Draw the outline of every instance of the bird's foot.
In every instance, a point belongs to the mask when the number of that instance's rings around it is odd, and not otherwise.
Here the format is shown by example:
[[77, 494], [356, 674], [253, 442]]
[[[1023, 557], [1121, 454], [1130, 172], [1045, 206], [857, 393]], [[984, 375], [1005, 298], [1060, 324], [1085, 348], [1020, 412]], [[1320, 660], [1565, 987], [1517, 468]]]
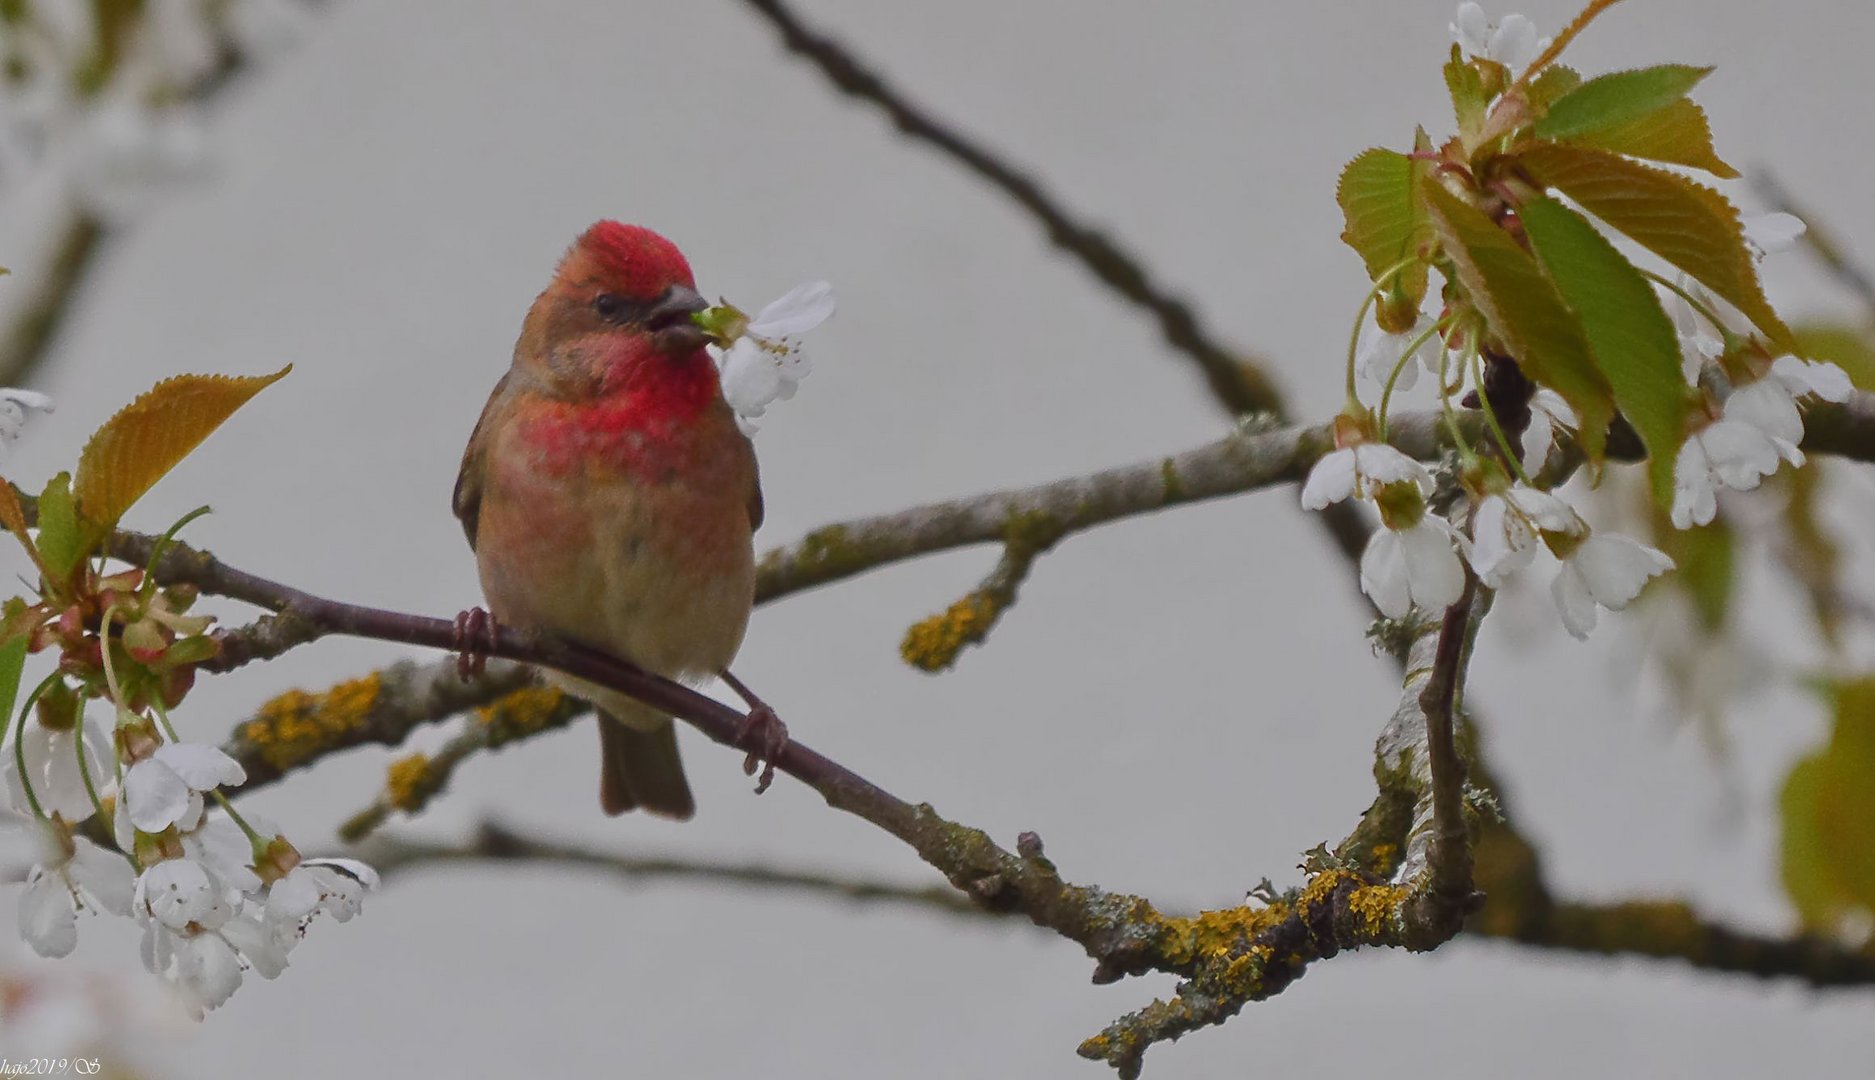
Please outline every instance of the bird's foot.
[[483, 673], [489, 653], [496, 645], [497, 625], [493, 616], [482, 607], [473, 607], [458, 614], [455, 619], [452, 645], [457, 654], [457, 668], [460, 678], [467, 682]]
[[749, 712], [738, 730], [735, 745], [747, 751], [744, 767], [745, 775], [755, 775], [759, 764], [762, 769], [755, 790], [758, 795], [771, 786], [776, 770], [775, 760], [788, 746], [790, 739], [787, 727], [772, 707], [766, 704], [735, 677], [725, 670], [720, 677], [748, 704]]

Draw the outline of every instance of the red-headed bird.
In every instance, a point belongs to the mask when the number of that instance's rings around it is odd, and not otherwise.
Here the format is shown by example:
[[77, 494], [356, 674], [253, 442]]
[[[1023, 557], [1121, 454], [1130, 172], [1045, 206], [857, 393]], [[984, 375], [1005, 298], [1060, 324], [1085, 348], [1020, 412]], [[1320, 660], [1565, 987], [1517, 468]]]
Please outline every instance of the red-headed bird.
[[[671, 242], [644, 228], [602, 220], [577, 238], [526, 316], [509, 371], [498, 382], [467, 444], [453, 505], [475, 552], [483, 591], [496, 621], [591, 646], [665, 677], [696, 679], [725, 673], [743, 638], [754, 597], [753, 533], [764, 516], [754, 452], [722, 395], [718, 373], [690, 316], [704, 309], [686, 259]], [[598, 706], [602, 748], [601, 804], [608, 815], [638, 808], [681, 820], [695, 813], [670, 717], [629, 697], [564, 675], [552, 679]]]

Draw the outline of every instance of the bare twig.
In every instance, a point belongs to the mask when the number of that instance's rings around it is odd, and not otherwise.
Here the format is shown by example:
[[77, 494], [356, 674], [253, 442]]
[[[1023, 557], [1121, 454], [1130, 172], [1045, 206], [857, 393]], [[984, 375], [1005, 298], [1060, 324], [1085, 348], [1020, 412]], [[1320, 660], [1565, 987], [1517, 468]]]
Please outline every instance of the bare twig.
[[1280, 415], [1285, 411], [1279, 391], [1260, 368], [1217, 341], [1189, 305], [1152, 278], [1140, 259], [1107, 235], [1074, 219], [1037, 180], [969, 137], [920, 108], [837, 41], [808, 27], [782, 0], [746, 0], [779, 31], [786, 48], [811, 62], [840, 92], [874, 104], [884, 112], [900, 132], [933, 147], [1009, 197], [1041, 223], [1051, 241], [1074, 257], [1114, 292], [1153, 314], [1168, 344], [1199, 364], [1214, 396], [1234, 414], [1263, 412]]
[[847, 878], [832, 874], [808, 872], [759, 863], [708, 863], [676, 857], [621, 854], [529, 836], [499, 824], [484, 823], [466, 844], [453, 845], [384, 836], [359, 851], [377, 871], [386, 873], [491, 860], [561, 863], [598, 869], [628, 882], [678, 879], [759, 890], [765, 893], [780, 889], [824, 895], [856, 902], [881, 902], [923, 907], [954, 915], [1003, 917], [1008, 913], [991, 911], [946, 885], [906, 885]]

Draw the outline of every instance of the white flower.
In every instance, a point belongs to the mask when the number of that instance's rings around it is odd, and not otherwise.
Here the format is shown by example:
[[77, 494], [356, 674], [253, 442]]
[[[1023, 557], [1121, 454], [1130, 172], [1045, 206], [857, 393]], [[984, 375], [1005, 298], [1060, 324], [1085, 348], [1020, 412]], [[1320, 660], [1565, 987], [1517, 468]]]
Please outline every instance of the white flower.
[[123, 796], [131, 823], [145, 833], [157, 833], [178, 824], [186, 831], [194, 827], [204, 809], [202, 795], [222, 785], [240, 785], [247, 777], [240, 764], [216, 747], [190, 743], [170, 743], [158, 748], [152, 756], [134, 765], [125, 777]]
[[[1401, 333], [1387, 333], [1370, 323], [1363, 326], [1361, 344], [1356, 359], [1357, 370], [1378, 386], [1385, 387], [1395, 368], [1399, 366], [1399, 375], [1394, 385], [1396, 390], [1402, 392], [1412, 389], [1422, 368], [1429, 374], [1437, 374], [1442, 344], [1437, 333], [1428, 333], [1436, 324], [1422, 313], [1411, 327]], [[1400, 362], [1406, 354], [1406, 348], [1423, 334], [1427, 335], [1413, 354], [1413, 359], [1401, 366]]]
[[1393, 447], [1379, 443], [1361, 443], [1325, 454], [1311, 470], [1301, 493], [1301, 506], [1308, 510], [1318, 510], [1354, 495], [1364, 498], [1369, 497], [1380, 487], [1388, 484], [1412, 482], [1426, 495], [1432, 491], [1432, 479], [1423, 465]]
[[17, 908], [21, 937], [40, 955], [57, 958], [69, 954], [76, 945], [78, 911], [89, 908], [124, 916], [130, 914], [134, 881], [127, 861], [79, 836], [63, 842], [50, 833], [50, 827], [35, 822], [46, 831], [44, 842], [47, 850], [45, 860], [31, 870]]
[[378, 874], [369, 866], [356, 860], [334, 858], [304, 860], [269, 889], [265, 906], [265, 920], [272, 925], [297, 930], [322, 910], [340, 923], [346, 922], [361, 910], [364, 893], [378, 885]]
[[1481, 501], [1473, 520], [1473, 540], [1468, 552], [1470, 562], [1482, 582], [1490, 588], [1499, 588], [1510, 576], [1530, 565], [1537, 552], [1544, 532], [1573, 536], [1587, 534], [1587, 526], [1573, 508], [1559, 496], [1518, 483], [1506, 491], [1489, 495]]
[[1737, 419], [1719, 419], [1688, 437], [1679, 450], [1675, 464], [1675, 490], [1670, 520], [1679, 529], [1711, 523], [1715, 515], [1717, 485], [1741, 491], [1755, 490], [1762, 478], [1776, 472], [1780, 458], [1779, 448], [1761, 428]]
[[1745, 241], [1759, 259], [1794, 248], [1797, 240], [1807, 232], [1807, 224], [1795, 215], [1782, 212], [1745, 215], [1740, 220]]
[[296, 927], [277, 925], [267, 920], [262, 909], [251, 906], [219, 928], [219, 933], [254, 971], [269, 980], [277, 978], [288, 965], [288, 955], [301, 937]]
[[[43, 814], [57, 814], [68, 822], [78, 822], [93, 815], [95, 809], [79, 766], [76, 730], [55, 730], [35, 721], [29, 721], [21, 735], [26, 766], [25, 779]], [[17, 757], [9, 743], [0, 766], [13, 808], [22, 813], [30, 813], [31, 807], [18, 767]], [[107, 773], [97, 752], [97, 747], [110, 745], [108, 738], [97, 724], [86, 723], [84, 733], [85, 765], [95, 783]]]
[[173, 858], [159, 862], [145, 870], [136, 880], [133, 906], [140, 916], [145, 915], [171, 930], [183, 930], [193, 926], [215, 930], [233, 916], [233, 907], [223, 885], [201, 864], [189, 858]]
[[1597, 606], [1611, 610], [1620, 610], [1635, 598], [1648, 580], [1673, 568], [1674, 563], [1668, 556], [1627, 536], [1614, 533], [1593, 533], [1582, 540], [1563, 560], [1562, 570], [1552, 585], [1552, 594], [1568, 632], [1583, 641], [1598, 621]]
[[1827, 362], [1811, 362], [1792, 356], [1784, 356], [1774, 361], [1768, 375], [1775, 379], [1794, 397], [1814, 396], [1836, 403], [1846, 402], [1854, 393], [1854, 386], [1848, 374], [1836, 364]]
[[140, 953], [146, 969], [169, 982], [179, 990], [191, 1014], [197, 1018], [226, 1002], [242, 983], [241, 959], [233, 944], [217, 930], [199, 929], [175, 930], [153, 919], [145, 919]]
[[1526, 469], [1533, 474], [1539, 472], [1546, 466], [1549, 456], [1559, 439], [1559, 432], [1573, 432], [1579, 425], [1579, 419], [1571, 406], [1556, 392], [1547, 388], [1538, 388], [1530, 402], [1530, 418], [1521, 439], [1521, 449]]
[[1504, 65], [1515, 75], [1527, 68], [1550, 43], [1550, 38], [1538, 39], [1534, 24], [1525, 16], [1518, 14], [1508, 15], [1493, 27], [1480, 5], [1474, 2], [1459, 4], [1454, 22], [1448, 26], [1466, 56], [1492, 60]]
[[1815, 363], [1788, 356], [1778, 359], [1765, 376], [1736, 388], [1726, 402], [1722, 413], [1726, 419], [1745, 423], [1757, 428], [1772, 442], [1782, 457], [1796, 467], [1801, 466], [1806, 459], [1798, 446], [1805, 432], [1797, 404], [1798, 397], [1815, 396], [1834, 402], [1846, 401], [1854, 389], [1846, 373], [1834, 363]]
[[1795, 466], [1801, 466], [1806, 458], [1797, 445], [1803, 435], [1802, 419], [1792, 396], [1776, 379], [1767, 377], [1738, 388], [1727, 398], [1723, 411], [1725, 420], [1747, 424], [1757, 429], [1767, 437], [1783, 459]]
[[1406, 615], [1415, 605], [1426, 610], [1440, 610], [1458, 601], [1464, 588], [1464, 569], [1456, 548], [1464, 541], [1447, 521], [1427, 511], [1416, 523], [1401, 530], [1388, 526], [1374, 531], [1360, 560], [1361, 587], [1384, 615], [1395, 619]]
[[833, 314], [835, 305], [832, 287], [827, 282], [819, 281], [798, 286], [761, 309], [724, 353], [719, 362], [722, 392], [746, 433], [754, 430], [753, 420], [762, 416], [770, 402], [792, 398], [799, 382], [809, 374], [811, 366], [795, 338], [816, 327]]
[[0, 388], [0, 460], [4, 459], [6, 450], [21, 437], [29, 410], [50, 413], [54, 410], [53, 398], [35, 391], [12, 388]]

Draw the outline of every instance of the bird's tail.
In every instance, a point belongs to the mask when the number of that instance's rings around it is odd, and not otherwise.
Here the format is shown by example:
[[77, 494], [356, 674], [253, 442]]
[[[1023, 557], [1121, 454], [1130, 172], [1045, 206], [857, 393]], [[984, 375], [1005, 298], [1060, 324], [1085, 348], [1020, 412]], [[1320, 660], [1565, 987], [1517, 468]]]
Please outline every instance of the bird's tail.
[[637, 808], [679, 821], [692, 818], [696, 807], [683, 770], [673, 721], [646, 710], [640, 715], [635, 709], [628, 720], [602, 711], [598, 715], [602, 749], [601, 804], [605, 813], [614, 816]]

